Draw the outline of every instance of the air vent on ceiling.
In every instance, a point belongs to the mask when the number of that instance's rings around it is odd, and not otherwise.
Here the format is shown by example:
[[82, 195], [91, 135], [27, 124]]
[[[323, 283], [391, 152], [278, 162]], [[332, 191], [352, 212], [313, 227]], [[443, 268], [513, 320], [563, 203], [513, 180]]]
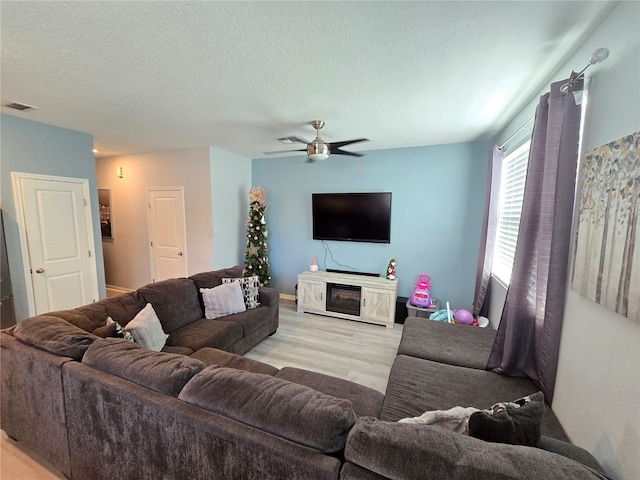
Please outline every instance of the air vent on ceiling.
[[276, 139], [279, 141], [284, 144], [303, 143], [305, 144], [309, 142], [297, 136], [289, 136], [287, 137], [283, 137]]
[[4, 104], [4, 106], [21, 111], [31, 110], [34, 109], [38, 109], [38, 107], [33, 106], [18, 102], [12, 102], [14, 101]]

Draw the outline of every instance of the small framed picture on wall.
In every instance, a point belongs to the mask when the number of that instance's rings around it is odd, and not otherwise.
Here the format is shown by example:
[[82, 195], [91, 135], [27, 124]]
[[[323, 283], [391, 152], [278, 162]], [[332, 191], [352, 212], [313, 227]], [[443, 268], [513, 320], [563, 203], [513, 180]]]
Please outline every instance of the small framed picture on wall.
[[111, 204], [111, 194], [110, 189], [98, 189], [98, 197], [100, 216], [101, 233], [103, 238], [113, 239]]

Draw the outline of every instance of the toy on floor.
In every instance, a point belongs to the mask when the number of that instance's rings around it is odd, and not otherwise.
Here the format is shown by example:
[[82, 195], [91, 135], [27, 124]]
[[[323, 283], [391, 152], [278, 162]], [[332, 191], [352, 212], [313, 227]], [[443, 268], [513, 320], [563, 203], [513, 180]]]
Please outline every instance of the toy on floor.
[[424, 308], [428, 308], [431, 303], [430, 291], [429, 290], [431, 286], [430, 283], [431, 277], [425, 274], [421, 274], [419, 277], [419, 281], [416, 284], [413, 293], [411, 297], [411, 305]]
[[[461, 324], [470, 325], [474, 324], [474, 318], [472, 314], [467, 310], [461, 309], [455, 310], [454, 317], [455, 323]], [[476, 323], [477, 325], [477, 320]]]
[[475, 318], [469, 311], [462, 309], [455, 310], [450, 308], [447, 301], [447, 309], [438, 310], [432, 313], [429, 317], [430, 320], [433, 320], [450, 323], [454, 323], [475, 326], [483, 328], [489, 326], [489, 320], [485, 317], [480, 316]]

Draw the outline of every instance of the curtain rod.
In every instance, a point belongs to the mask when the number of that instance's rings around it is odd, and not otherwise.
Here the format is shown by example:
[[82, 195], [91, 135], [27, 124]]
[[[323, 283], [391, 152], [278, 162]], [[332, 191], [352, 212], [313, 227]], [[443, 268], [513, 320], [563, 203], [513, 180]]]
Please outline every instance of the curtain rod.
[[514, 138], [523, 130], [534, 120], [535, 116], [536, 115], [534, 115], [505, 141], [505, 142], [498, 146], [498, 150], [502, 151], [507, 143], [508, 143]]
[[[609, 50], [606, 48], [600, 48], [593, 52], [593, 53], [588, 64], [577, 74], [572, 74], [569, 79], [569, 81], [561, 86], [561, 91], [566, 93], [569, 87], [573, 85], [583, 74], [590, 66], [600, 63], [607, 59], [609, 55]], [[498, 150], [502, 151], [507, 143], [508, 143], [533, 121], [536, 115], [534, 115], [502, 144], [498, 146]]]

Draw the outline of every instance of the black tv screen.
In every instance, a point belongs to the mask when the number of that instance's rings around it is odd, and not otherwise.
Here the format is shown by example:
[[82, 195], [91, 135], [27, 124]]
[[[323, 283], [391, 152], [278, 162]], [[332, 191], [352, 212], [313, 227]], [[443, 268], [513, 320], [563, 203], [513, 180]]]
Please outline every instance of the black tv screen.
[[313, 240], [331, 240], [382, 243], [390, 243], [391, 211], [391, 192], [383, 192], [379, 193], [312, 193]]

